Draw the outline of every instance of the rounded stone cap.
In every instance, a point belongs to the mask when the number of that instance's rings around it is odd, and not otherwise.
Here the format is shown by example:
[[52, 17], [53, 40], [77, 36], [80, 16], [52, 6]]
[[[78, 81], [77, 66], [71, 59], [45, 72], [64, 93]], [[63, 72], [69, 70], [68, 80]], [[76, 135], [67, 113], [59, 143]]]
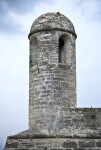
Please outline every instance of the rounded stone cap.
[[66, 31], [73, 34], [75, 37], [75, 38], [77, 37], [75, 31], [74, 27], [72, 23], [67, 17], [63, 15], [58, 12], [56, 13], [47, 13], [40, 16], [34, 21], [31, 27], [30, 32], [28, 37], [29, 37], [34, 33], [38, 32], [43, 31], [55, 30]]

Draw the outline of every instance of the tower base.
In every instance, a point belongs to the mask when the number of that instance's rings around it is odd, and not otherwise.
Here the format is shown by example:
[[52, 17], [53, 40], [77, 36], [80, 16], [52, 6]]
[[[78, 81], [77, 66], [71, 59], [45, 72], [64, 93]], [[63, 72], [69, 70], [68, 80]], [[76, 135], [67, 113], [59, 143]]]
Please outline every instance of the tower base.
[[34, 130], [35, 129], [30, 129], [13, 136], [9, 136], [7, 139], [6, 144], [4, 150], [101, 150], [101, 137], [87, 137], [73, 136], [55, 135], [57, 136], [50, 134], [52, 135], [46, 135]]

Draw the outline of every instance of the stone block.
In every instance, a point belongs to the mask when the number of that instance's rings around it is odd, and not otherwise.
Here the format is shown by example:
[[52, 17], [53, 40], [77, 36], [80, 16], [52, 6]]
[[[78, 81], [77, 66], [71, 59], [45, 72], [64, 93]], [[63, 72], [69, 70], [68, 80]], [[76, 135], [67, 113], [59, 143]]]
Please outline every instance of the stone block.
[[72, 141], [68, 142], [64, 142], [63, 145], [64, 148], [77, 148], [77, 144], [74, 142], [70, 142]]

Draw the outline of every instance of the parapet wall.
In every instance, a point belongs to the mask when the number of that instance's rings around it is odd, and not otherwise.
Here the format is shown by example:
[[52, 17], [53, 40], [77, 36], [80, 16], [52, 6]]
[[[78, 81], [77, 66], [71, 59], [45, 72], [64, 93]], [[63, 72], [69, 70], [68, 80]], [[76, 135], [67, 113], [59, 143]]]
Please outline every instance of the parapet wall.
[[56, 126], [57, 128], [57, 133], [67, 135], [71, 135], [75, 137], [101, 137], [101, 108], [68, 108], [68, 110], [63, 108], [63, 110], [61, 107], [60, 114], [59, 113], [57, 117], [58, 119]]
[[[37, 128], [39, 128], [39, 131], [44, 134], [53, 135], [57, 136], [60, 135], [71, 137], [101, 137], [101, 108], [67, 108], [63, 108], [57, 107], [50, 110], [52, 111], [45, 115], [46, 118], [44, 119], [37, 118]], [[48, 112], [49, 108], [46, 108], [45, 111]], [[52, 119], [51, 121], [49, 120]], [[52, 107], [51, 105], [50, 107]], [[47, 123], [46, 121], [47, 119]], [[40, 109], [39, 110], [40, 112]]]

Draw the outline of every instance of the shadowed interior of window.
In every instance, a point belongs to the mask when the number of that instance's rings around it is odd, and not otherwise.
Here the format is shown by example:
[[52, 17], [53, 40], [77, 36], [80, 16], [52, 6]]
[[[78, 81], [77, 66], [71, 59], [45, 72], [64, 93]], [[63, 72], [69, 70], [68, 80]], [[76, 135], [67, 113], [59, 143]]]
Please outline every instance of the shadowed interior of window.
[[62, 63], [63, 59], [64, 51], [64, 40], [60, 38], [59, 39], [59, 63]]
[[70, 44], [71, 46], [70, 39], [68, 36], [69, 35], [64, 34], [60, 36], [59, 41], [59, 51], [58, 62], [64, 64], [71, 65], [71, 47]]

